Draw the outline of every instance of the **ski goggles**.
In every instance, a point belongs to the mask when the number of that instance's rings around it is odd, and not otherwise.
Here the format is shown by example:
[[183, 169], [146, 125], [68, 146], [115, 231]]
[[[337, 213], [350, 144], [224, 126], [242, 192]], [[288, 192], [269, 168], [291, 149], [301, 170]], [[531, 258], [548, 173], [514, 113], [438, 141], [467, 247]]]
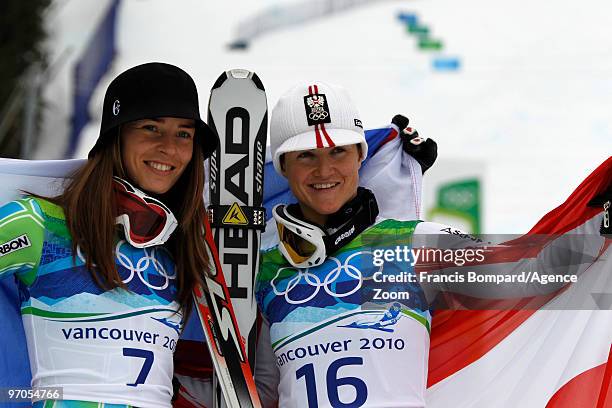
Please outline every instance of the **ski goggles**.
[[149, 196], [126, 181], [116, 176], [113, 179], [113, 187], [115, 194], [116, 223], [123, 226], [125, 238], [131, 245], [137, 248], [142, 248], [164, 244], [168, 240], [178, 223], [175, 217], [168, 207], [158, 200]]
[[325, 233], [322, 229], [316, 226], [305, 222], [291, 215], [287, 210], [285, 205], [279, 204], [273, 208], [272, 212], [277, 226], [280, 244], [279, 248], [284, 257], [295, 267], [302, 268], [317, 266], [323, 263], [326, 257]]

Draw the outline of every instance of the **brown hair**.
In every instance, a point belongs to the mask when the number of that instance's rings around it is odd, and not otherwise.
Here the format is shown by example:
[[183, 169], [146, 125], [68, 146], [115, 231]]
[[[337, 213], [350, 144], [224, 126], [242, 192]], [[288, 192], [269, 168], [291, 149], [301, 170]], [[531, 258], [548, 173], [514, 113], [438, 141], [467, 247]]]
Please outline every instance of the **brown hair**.
[[[96, 151], [84, 165], [75, 172], [61, 195], [53, 198], [42, 197], [62, 207], [65, 214], [67, 226], [72, 238], [73, 259], [77, 252], [77, 245], [85, 259], [85, 264], [97, 285], [107, 291], [119, 287], [125, 288], [116, 267], [114, 249], [116, 233], [114, 206], [114, 195], [112, 176], [126, 177], [123, 171], [119, 136]], [[209, 270], [209, 259], [204, 240], [204, 218], [206, 214], [203, 197], [204, 175], [204, 161], [201, 145], [195, 140], [192, 159], [173, 188], [163, 196], [162, 201], [171, 208], [178, 222], [178, 226], [166, 244], [174, 259], [176, 267], [177, 300], [187, 317], [192, 307], [191, 294], [196, 284], [201, 284], [205, 275]]]

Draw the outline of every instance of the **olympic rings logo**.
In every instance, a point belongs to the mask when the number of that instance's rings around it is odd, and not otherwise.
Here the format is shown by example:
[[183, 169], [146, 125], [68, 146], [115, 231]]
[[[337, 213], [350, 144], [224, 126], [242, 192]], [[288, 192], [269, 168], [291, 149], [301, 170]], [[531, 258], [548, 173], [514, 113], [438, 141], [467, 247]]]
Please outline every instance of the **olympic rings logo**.
[[[157, 254], [162, 251], [167, 252], [164, 247], [152, 247], [151, 249], [143, 248], [144, 255], [134, 264], [129, 256], [122, 252], [121, 249], [126, 242], [125, 240], [120, 240], [115, 247], [115, 253], [118, 263], [125, 268], [130, 271], [130, 275], [121, 281], [127, 285], [137, 275], [139, 280], [150, 289], [157, 290], [163, 290], [168, 287], [170, 280], [174, 280], [177, 276], [175, 271], [173, 275], [169, 275], [164, 266], [160, 261]], [[159, 286], [152, 285], [147, 279], [149, 272], [147, 272], [151, 264], [160, 277], [164, 278], [163, 284]], [[85, 259], [78, 246], [77, 248], [77, 254], [80, 260], [85, 264]]]
[[310, 119], [315, 121], [322, 120], [326, 119], [329, 115], [325, 110], [317, 110], [308, 114], [308, 116]]
[[[299, 268], [287, 267], [279, 268], [275, 276], [270, 283], [274, 293], [278, 296], [284, 296], [287, 303], [296, 305], [308, 302], [314, 298], [319, 292], [321, 288], [329, 295], [336, 298], [343, 298], [353, 294], [362, 287], [363, 279], [363, 274], [357, 267], [349, 263], [351, 259], [358, 255], [369, 253], [371, 251], [359, 251], [347, 257], [343, 264], [335, 257], [328, 257], [328, 260], [333, 262], [337, 265], [324, 277], [323, 281], [314, 273], [310, 272], [310, 268]], [[339, 278], [343, 272], [355, 282], [355, 287], [344, 293], [338, 293], [334, 291], [334, 284]], [[296, 292], [294, 290], [302, 281], [309, 286], [315, 288], [313, 292], [305, 298], [298, 299], [292, 298], [291, 294]], [[279, 277], [283, 270], [292, 270], [298, 273], [287, 281], [286, 289], [278, 288], [275, 282]]]

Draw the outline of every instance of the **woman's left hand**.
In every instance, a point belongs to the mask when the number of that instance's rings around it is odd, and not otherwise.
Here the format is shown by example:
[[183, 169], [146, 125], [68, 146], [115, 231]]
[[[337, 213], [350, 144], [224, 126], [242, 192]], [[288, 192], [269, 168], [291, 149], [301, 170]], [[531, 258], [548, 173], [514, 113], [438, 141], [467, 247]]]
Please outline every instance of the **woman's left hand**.
[[432, 138], [424, 138], [420, 136], [416, 129], [408, 126], [409, 122], [408, 118], [400, 114], [393, 116], [392, 123], [398, 127], [402, 141], [403, 150], [419, 162], [424, 173], [433, 165], [437, 158], [437, 144]]

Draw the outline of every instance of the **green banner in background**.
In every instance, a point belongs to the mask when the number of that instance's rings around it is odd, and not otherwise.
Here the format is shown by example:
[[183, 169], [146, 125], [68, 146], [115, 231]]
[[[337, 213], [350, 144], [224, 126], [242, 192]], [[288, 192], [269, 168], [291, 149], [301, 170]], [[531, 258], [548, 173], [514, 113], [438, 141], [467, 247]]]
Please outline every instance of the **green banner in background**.
[[480, 179], [472, 178], [446, 183], [439, 186], [436, 196], [436, 204], [428, 213], [428, 219], [433, 221], [445, 223], [456, 226], [465, 230], [470, 233], [477, 234], [481, 233], [481, 200], [482, 200]]

